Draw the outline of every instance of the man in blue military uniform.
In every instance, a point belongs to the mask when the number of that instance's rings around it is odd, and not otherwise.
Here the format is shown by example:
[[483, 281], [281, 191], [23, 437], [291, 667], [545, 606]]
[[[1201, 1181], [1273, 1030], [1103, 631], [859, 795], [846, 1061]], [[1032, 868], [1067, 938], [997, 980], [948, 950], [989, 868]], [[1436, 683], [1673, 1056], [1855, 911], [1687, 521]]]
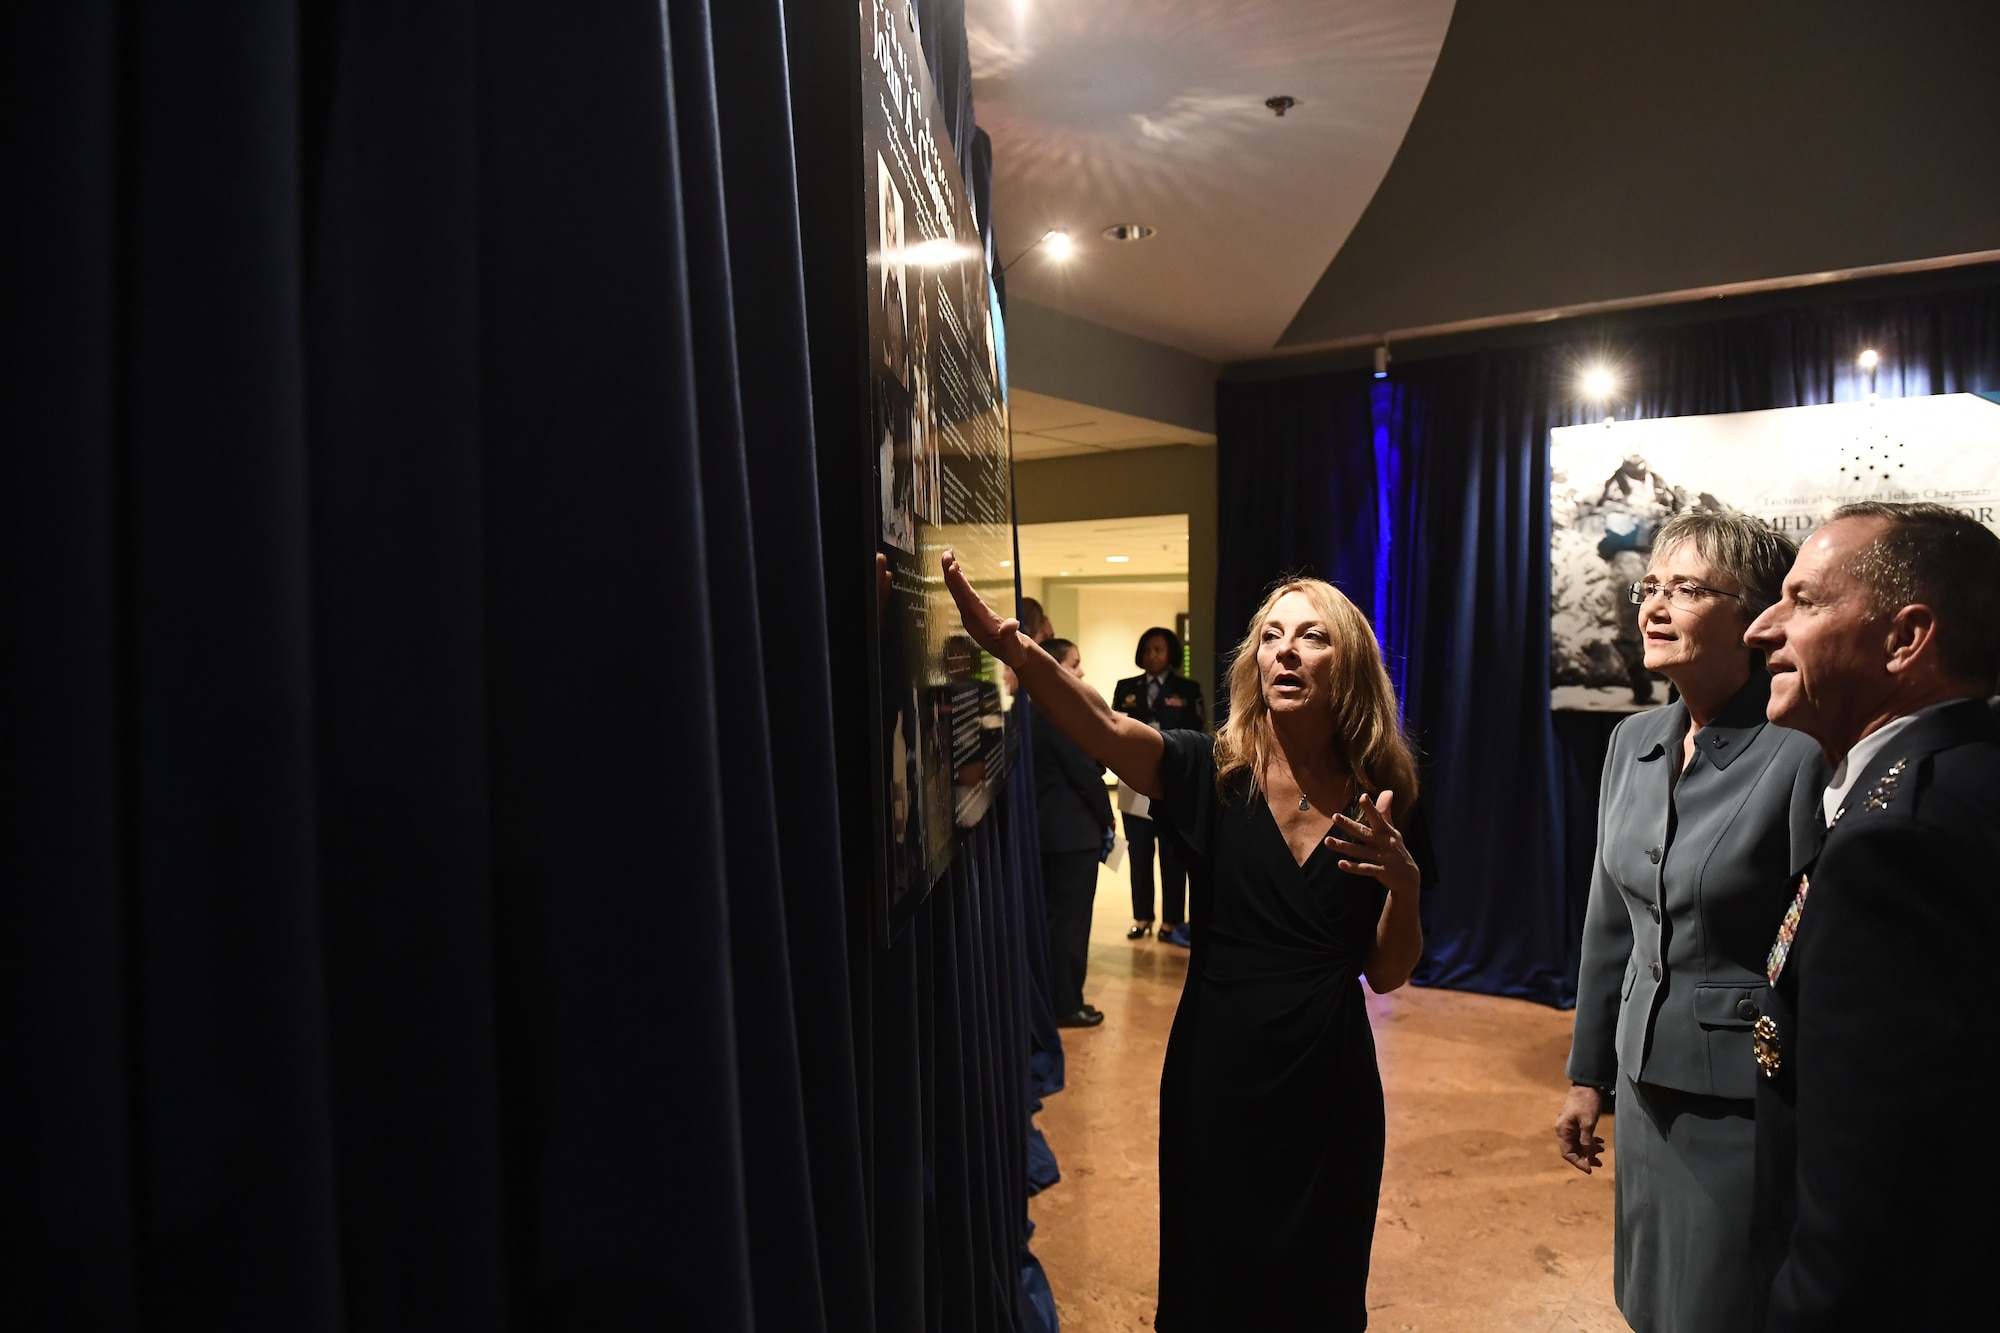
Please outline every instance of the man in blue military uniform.
[[[1204, 730], [1205, 726], [1201, 685], [1178, 673], [1183, 651], [1180, 637], [1170, 629], [1155, 626], [1142, 633], [1134, 659], [1143, 674], [1119, 681], [1110, 701], [1115, 709], [1159, 730]], [[1173, 838], [1157, 838], [1143, 798], [1121, 793], [1121, 811], [1131, 862], [1133, 924], [1126, 937], [1142, 939], [1154, 925], [1154, 848], [1159, 847], [1161, 912], [1160, 940], [1189, 947], [1184, 911], [1188, 872]]]
[[1767, 960], [1768, 1006], [1752, 1032], [1758, 1066], [1756, 1223], [1762, 1270], [1770, 1281], [1765, 1327], [1775, 1333], [1833, 1330], [1973, 1328], [1991, 1320], [1988, 1264], [2000, 1241], [2000, 1158], [1986, 1144], [1954, 1141], [1957, 1117], [1984, 1112], [2000, 1100], [2000, 1036], [1992, 1022], [1992, 971], [2000, 954], [2000, 725], [1985, 702], [2000, 674], [2000, 539], [1971, 519], [1941, 506], [1868, 504], [1847, 506], [1802, 545], [1779, 602], [1752, 624], [1745, 641], [1765, 651], [1772, 675], [1769, 720], [1810, 733], [1837, 767], [1822, 804], [1827, 832], [1816, 859], [1801, 866], [1798, 891]]
[[[1042, 855], [1051, 998], [1058, 1027], [1094, 1027], [1103, 1021], [1103, 1013], [1084, 999], [1090, 932], [1098, 865], [1111, 845], [1112, 809], [1103, 781], [1104, 767], [1061, 734], [1038, 709], [1031, 711], [1038, 818]], [[1068, 640], [1051, 637], [1045, 647], [1058, 664], [1081, 680], [1085, 676], [1079, 648]]]

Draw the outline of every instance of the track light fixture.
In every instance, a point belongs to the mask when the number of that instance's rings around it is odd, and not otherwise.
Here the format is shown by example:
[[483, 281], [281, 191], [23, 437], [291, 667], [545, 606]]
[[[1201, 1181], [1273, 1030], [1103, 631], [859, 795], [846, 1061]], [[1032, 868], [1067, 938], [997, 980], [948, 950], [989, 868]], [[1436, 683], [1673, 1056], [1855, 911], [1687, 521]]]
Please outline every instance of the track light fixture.
[[1004, 274], [1016, 265], [1029, 254], [1045, 246], [1050, 257], [1059, 261], [1067, 259], [1073, 253], [1073, 244], [1068, 232], [1062, 229], [1050, 229], [1013, 259], [1000, 267], [999, 274]]

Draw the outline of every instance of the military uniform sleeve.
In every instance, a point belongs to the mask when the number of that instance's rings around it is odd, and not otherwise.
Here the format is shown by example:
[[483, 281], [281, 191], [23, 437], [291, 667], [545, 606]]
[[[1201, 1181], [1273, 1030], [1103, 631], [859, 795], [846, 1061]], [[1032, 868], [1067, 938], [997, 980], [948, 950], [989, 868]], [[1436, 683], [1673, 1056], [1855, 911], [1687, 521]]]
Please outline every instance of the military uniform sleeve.
[[1089, 771], [1085, 772], [1082, 793], [1087, 804], [1102, 827], [1108, 829], [1113, 827], [1114, 822], [1108, 790], [1103, 781], [1103, 768], [1085, 755], [1084, 759]]
[[1796, 1079], [1796, 1219], [1787, 1256], [1774, 1281], [1767, 1329], [1772, 1333], [1854, 1327], [1867, 1312], [1891, 1309], [1899, 1276], [1911, 1267], [1925, 1241], [1926, 1195], [1934, 1172], [1952, 1169], [1932, 1151], [1940, 1121], [1962, 1107], [1953, 1089], [1961, 1061], [1983, 1059], [1979, 1017], [1937, 1001], [1924, 979], [1949, 951], [1955, 890], [1952, 859], [1937, 832], [1900, 816], [1884, 815], [1845, 830], [1816, 870], [1793, 961], [1798, 976], [1795, 1031], [1779, 1034], [1780, 1050]]

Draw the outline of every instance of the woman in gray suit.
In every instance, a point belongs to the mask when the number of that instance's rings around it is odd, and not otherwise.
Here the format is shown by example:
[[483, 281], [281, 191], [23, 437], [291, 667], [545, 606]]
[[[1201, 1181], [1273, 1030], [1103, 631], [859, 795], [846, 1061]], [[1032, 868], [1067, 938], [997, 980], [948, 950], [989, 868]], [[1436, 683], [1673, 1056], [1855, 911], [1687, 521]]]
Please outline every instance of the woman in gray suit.
[[1600, 1112], [1615, 1089], [1617, 1116], [1615, 1290], [1620, 1311], [1639, 1333], [1730, 1333], [1751, 1328], [1754, 1304], [1749, 1254], [1754, 1145], [1752, 1028], [1763, 1007], [1766, 956], [1819, 835], [1814, 811], [1830, 775], [1815, 741], [1765, 721], [1769, 679], [1760, 656], [1742, 643], [1748, 624], [1777, 598], [1795, 548], [1747, 515], [1701, 513], [1678, 516], [1660, 528], [1646, 577], [1629, 592], [1639, 604], [1645, 666], [1675, 683], [1679, 701], [1626, 718], [1613, 733], [1601, 786], [1597, 855], [1586, 919], [1569, 1076], [1573, 1083], [1555, 1127], [1564, 1159], [1586, 1173], [1601, 1165]]

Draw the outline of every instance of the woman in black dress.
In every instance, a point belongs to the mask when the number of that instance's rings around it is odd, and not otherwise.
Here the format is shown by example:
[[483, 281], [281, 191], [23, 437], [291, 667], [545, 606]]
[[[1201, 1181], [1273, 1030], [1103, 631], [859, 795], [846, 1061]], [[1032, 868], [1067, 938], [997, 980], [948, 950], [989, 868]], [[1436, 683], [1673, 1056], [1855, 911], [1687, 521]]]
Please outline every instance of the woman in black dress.
[[981, 601], [947, 553], [944, 576], [972, 638], [1011, 667], [1050, 723], [1154, 802], [1160, 821], [1209, 872], [1207, 898], [1193, 905], [1197, 924], [1188, 978], [1168, 1046], [1161, 1088], [1161, 1277], [1156, 1327], [1168, 1333], [1365, 1329], [1367, 1275], [1383, 1158], [1384, 1116], [1380, 1081], [1358, 977], [1382, 993], [1405, 983], [1420, 956], [1419, 872], [1391, 816], [1416, 796], [1415, 770], [1376, 638], [1361, 613], [1329, 583], [1291, 579], [1273, 591], [1252, 621], [1231, 671], [1229, 721], [1213, 739], [1195, 731], [1159, 731], [1114, 712]]

